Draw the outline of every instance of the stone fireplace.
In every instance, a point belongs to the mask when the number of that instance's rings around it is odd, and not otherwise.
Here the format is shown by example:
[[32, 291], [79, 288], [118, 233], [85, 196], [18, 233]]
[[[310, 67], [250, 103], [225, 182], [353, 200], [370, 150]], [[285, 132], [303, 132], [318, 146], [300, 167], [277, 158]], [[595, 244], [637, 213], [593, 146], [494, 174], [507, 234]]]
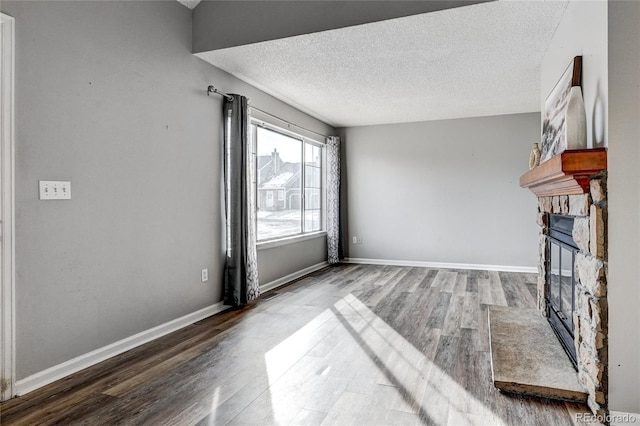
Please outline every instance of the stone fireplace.
[[[582, 183], [585, 194], [538, 196], [539, 253], [538, 308], [546, 314], [548, 313], [547, 300], [550, 296], [550, 285], [559, 280], [572, 280], [575, 284], [572, 295], [567, 294], [565, 285], [565, 306], [571, 302], [573, 318], [566, 318], [563, 324], [570, 324], [573, 328], [573, 341], [578, 379], [588, 394], [587, 404], [594, 413], [602, 414], [607, 412], [607, 260], [606, 220], [607, 216], [607, 207], [606, 172], [590, 175]], [[571, 236], [575, 246], [572, 256], [574, 269], [570, 271], [558, 264], [556, 268], [558, 254], [553, 243], [552, 221], [561, 220], [564, 216], [572, 222]]]

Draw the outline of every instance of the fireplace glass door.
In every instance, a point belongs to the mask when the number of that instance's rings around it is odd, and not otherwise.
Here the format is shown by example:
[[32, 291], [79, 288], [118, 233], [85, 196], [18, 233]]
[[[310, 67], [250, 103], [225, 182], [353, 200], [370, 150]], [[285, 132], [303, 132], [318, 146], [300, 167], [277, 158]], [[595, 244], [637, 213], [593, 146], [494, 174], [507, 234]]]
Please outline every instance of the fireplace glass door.
[[575, 307], [575, 289], [576, 280], [574, 268], [577, 249], [571, 235], [571, 231], [573, 224], [573, 218], [552, 216], [551, 221], [551, 230], [549, 238], [547, 266], [547, 315], [554, 330], [573, 363], [576, 364], [576, 356], [574, 342], [574, 327], [573, 314]]
[[574, 294], [574, 263], [575, 251], [561, 246], [560, 255], [560, 306], [559, 306], [562, 316], [570, 330], [574, 330], [573, 320], [574, 302], [575, 299]]
[[575, 306], [575, 278], [574, 266], [576, 249], [560, 241], [551, 239], [549, 246], [549, 259], [547, 275], [549, 284], [547, 288], [548, 292], [547, 298], [548, 302], [548, 311], [549, 319], [570, 357], [574, 362], [575, 358], [575, 348], [573, 344], [573, 313]]
[[557, 315], [569, 330], [573, 330], [574, 290], [574, 273], [573, 269], [575, 252], [573, 248], [569, 248], [563, 244], [556, 241], [551, 241], [551, 246], [550, 255], [551, 261], [549, 274], [550, 282], [549, 290], [550, 294], [550, 301]]

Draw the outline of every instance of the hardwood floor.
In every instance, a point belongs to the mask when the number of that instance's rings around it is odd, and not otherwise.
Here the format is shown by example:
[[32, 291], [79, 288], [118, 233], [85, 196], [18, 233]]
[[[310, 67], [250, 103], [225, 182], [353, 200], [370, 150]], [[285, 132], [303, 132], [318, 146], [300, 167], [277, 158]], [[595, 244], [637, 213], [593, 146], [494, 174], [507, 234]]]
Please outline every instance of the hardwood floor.
[[119, 424], [182, 425], [298, 424], [361, 425], [429, 424], [438, 425], [574, 425], [574, 413], [587, 411], [586, 407], [575, 404], [501, 394], [492, 386], [486, 309], [490, 305], [529, 307], [535, 306], [535, 275], [495, 272], [364, 265], [338, 265], [315, 273], [242, 310], [229, 311], [199, 322], [26, 395], [0, 404], [1, 425], [68, 424], [107, 425]]

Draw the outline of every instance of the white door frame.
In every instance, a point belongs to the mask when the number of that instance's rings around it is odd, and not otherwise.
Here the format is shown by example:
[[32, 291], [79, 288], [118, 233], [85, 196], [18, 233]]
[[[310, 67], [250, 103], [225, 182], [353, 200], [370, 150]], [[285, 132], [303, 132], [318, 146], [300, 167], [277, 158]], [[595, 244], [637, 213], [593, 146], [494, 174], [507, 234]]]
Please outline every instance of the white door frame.
[[0, 342], [0, 400], [6, 400], [15, 396], [15, 272], [14, 206], [15, 202], [14, 189], [14, 149], [15, 125], [14, 121], [15, 55], [15, 18], [0, 13], [1, 22], [0, 41], [1, 48], [0, 61], [0, 206]]

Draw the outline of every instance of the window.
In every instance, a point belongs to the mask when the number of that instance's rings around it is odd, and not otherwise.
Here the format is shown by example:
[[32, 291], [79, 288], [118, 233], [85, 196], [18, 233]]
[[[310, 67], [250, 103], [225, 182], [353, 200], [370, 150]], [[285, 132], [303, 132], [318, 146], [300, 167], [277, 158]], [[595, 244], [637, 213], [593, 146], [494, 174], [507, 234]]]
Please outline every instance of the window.
[[258, 123], [252, 123], [252, 135], [254, 139], [256, 154], [257, 237], [259, 242], [308, 233], [322, 231], [322, 201], [323, 197], [322, 172], [322, 144], [295, 134], [277, 130]]

